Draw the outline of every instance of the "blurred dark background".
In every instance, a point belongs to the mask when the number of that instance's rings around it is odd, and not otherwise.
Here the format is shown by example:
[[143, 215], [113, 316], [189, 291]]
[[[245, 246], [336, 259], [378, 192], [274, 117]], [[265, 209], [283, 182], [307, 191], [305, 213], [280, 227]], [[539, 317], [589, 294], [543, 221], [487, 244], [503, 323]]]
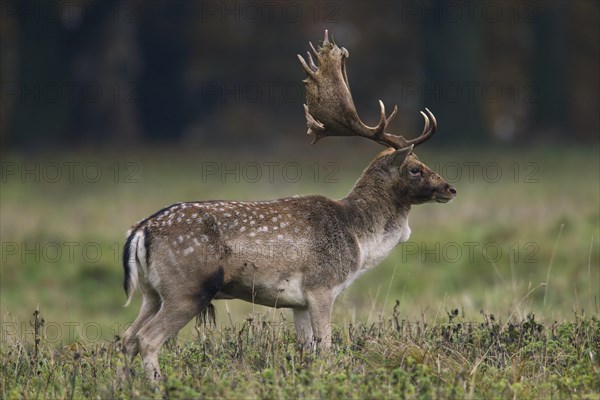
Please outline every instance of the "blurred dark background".
[[[598, 291], [600, 219], [599, 86], [599, 1], [265, 1], [9, 1], [0, 2], [0, 143], [2, 147], [0, 181], [0, 319], [10, 315], [26, 322], [38, 304], [48, 321], [94, 321], [105, 327], [134, 320], [137, 306], [123, 310], [121, 257], [123, 234], [132, 223], [175, 201], [215, 199], [261, 200], [314, 192], [334, 198], [344, 197], [362, 170], [382, 146], [363, 140], [330, 138], [310, 147], [303, 110], [305, 74], [295, 55], [309, 50], [308, 40], [318, 46], [327, 28], [336, 43], [349, 49], [348, 76], [360, 117], [369, 125], [377, 122], [380, 98], [390, 112], [396, 103], [400, 110], [389, 131], [412, 137], [424, 127], [419, 111], [428, 106], [440, 122], [437, 136], [417, 151], [420, 158], [458, 188], [459, 198], [450, 204], [421, 206], [411, 214], [412, 242], [420, 251], [407, 258], [408, 247], [398, 246], [386, 261], [346, 291], [339, 310], [357, 309], [357, 319], [369, 319], [374, 308], [391, 311], [395, 299], [402, 299], [401, 311], [418, 319], [426, 309], [436, 318], [438, 310], [464, 308], [475, 319], [482, 308], [523, 318], [531, 309], [553, 321], [583, 306], [592, 311]], [[502, 258], [492, 262], [481, 252], [470, 258], [465, 242], [502, 249]], [[231, 301], [233, 314], [243, 321], [255, 306]], [[444, 256], [447, 243], [460, 245], [463, 256], [453, 260]], [[88, 256], [85, 249], [97, 250], [98, 258]], [[438, 259], [428, 251], [437, 248]]]
[[3, 149], [39, 149], [90, 146], [118, 146], [168, 142], [177, 145], [244, 146], [264, 148], [303, 140], [304, 74], [295, 55], [306, 52], [309, 40], [317, 44], [327, 28], [337, 43], [350, 49], [348, 68], [353, 95], [363, 121], [371, 124], [377, 119], [377, 100], [382, 98], [390, 110], [394, 103], [399, 105], [399, 117], [394, 124], [395, 132], [419, 132], [422, 123], [417, 111], [427, 106], [435, 113], [444, 132], [431, 145], [557, 142], [597, 143], [599, 128], [599, 1], [480, 2], [408, 1], [299, 2], [195, 1], [176, 2], [144, 1], [2, 1], [1, 11], [1, 49], [0, 138]]

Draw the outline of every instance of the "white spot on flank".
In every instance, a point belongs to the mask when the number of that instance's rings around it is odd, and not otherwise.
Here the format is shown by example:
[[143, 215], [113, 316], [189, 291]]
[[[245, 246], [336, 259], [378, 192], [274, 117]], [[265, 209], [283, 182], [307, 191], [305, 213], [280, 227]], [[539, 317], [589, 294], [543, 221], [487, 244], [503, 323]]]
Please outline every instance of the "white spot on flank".
[[183, 250], [183, 255], [185, 256], [190, 254], [195, 251], [193, 247], [189, 247]]
[[180, 235], [179, 237], [178, 235], [178, 239], [179, 243], [182, 243], [184, 239], [184, 237]]
[[277, 235], [277, 240], [282, 240], [283, 239], [283, 235]]
[[240, 232], [244, 232], [246, 229], [247, 228], [243, 226], [240, 228]]
[[256, 235], [256, 233], [252, 232], [248, 235], [251, 237], [257, 236]]

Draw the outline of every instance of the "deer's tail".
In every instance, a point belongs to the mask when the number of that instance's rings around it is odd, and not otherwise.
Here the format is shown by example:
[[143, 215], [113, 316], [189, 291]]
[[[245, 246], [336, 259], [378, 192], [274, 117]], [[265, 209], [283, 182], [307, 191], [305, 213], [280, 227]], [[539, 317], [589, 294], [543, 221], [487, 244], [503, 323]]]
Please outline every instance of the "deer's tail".
[[123, 253], [124, 281], [124, 288], [127, 300], [123, 307], [127, 307], [130, 303], [134, 293], [138, 286], [139, 282], [139, 276], [140, 272], [145, 275], [147, 274], [147, 260], [146, 237], [146, 233], [145, 229], [134, 229], [128, 232]]

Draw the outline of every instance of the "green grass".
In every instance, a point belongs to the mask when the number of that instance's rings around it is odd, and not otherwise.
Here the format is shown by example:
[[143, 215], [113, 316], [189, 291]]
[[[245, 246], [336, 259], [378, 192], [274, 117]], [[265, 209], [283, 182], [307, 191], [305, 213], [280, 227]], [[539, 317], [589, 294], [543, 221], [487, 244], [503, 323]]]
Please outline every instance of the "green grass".
[[[318, 192], [338, 199], [346, 194], [378, 148], [340, 148], [332, 155], [322, 145], [293, 152], [279, 152], [266, 155], [213, 152], [203, 149], [151, 149], [134, 154], [93, 152], [27, 157], [21, 154], [3, 155], [3, 167], [54, 163], [76, 162], [74, 178], [50, 182], [33, 177], [3, 176], [0, 209], [2, 252], [0, 315], [2, 319], [2, 397], [104, 397], [154, 396], [183, 397], [196, 393], [216, 397], [411, 397], [415, 398], [482, 397], [598, 397], [598, 335], [600, 276], [600, 186], [598, 148], [544, 148], [532, 150], [499, 149], [495, 151], [419, 151], [420, 158], [450, 178], [459, 166], [462, 177], [454, 182], [460, 194], [452, 203], [415, 206], [410, 215], [411, 241], [396, 248], [382, 264], [363, 276], [338, 298], [333, 312], [338, 339], [333, 355], [301, 354], [294, 345], [290, 313], [236, 301], [217, 302], [217, 329], [199, 337], [192, 323], [181, 332], [178, 342], [161, 352], [161, 363], [168, 379], [154, 394], [137, 378], [118, 388], [113, 373], [121, 360], [115, 352], [113, 341], [136, 316], [141, 301], [137, 295], [130, 307], [125, 309], [120, 258], [124, 232], [136, 221], [175, 201], [215, 199], [265, 199]], [[204, 162], [221, 164], [279, 162], [271, 183], [263, 164], [263, 178], [255, 182], [228, 175], [225, 180], [203, 177]], [[36, 359], [31, 314], [39, 306], [45, 320]], [[543, 328], [518, 341], [511, 325], [522, 332], [530, 314]], [[282, 165], [296, 161], [303, 174], [297, 182], [282, 175]], [[95, 162], [103, 173], [98, 182], [89, 182], [80, 169]], [[252, 315], [255, 334], [249, 336], [248, 317]], [[489, 315], [495, 314], [497, 328], [490, 328]], [[398, 331], [394, 316], [404, 322], [405, 329]], [[470, 178], [467, 163], [477, 163]], [[448, 322], [454, 308], [461, 314]], [[325, 179], [333, 170], [336, 183]], [[497, 180], [493, 169], [498, 167], [502, 174]], [[324, 163], [334, 162], [337, 172]]]
[[[492, 315], [476, 316], [481, 322], [466, 322], [456, 310], [451, 311], [444, 322], [430, 324], [425, 321], [411, 322], [402, 318], [396, 309], [374, 324], [337, 325], [334, 331], [333, 351], [325, 354], [304, 351], [296, 345], [293, 329], [287, 320], [248, 319], [241, 324], [197, 328], [197, 337], [189, 340], [168, 342], [160, 357], [164, 378], [153, 388], [145, 379], [138, 361], [130, 378], [121, 378], [117, 372], [125, 367], [119, 351], [119, 340], [101, 343], [75, 343], [58, 349], [47, 345], [37, 335], [28, 341], [22, 338], [2, 347], [2, 372], [0, 391], [5, 399], [20, 398], [280, 398], [415, 398], [432, 399], [465, 398], [575, 398], [599, 399], [600, 387], [600, 319], [575, 315], [574, 320], [545, 326], [537, 322], [532, 314], [522, 321], [499, 321]], [[43, 324], [38, 316], [32, 325]]]

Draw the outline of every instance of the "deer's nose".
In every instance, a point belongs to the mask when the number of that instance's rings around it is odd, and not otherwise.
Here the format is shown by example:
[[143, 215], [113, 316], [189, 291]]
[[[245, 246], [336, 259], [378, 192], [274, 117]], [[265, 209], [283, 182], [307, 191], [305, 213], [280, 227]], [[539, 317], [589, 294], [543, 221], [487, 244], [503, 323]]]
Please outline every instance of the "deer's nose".
[[456, 195], [457, 193], [457, 192], [456, 188], [455, 188], [451, 186], [448, 189], [448, 190], [452, 195]]

